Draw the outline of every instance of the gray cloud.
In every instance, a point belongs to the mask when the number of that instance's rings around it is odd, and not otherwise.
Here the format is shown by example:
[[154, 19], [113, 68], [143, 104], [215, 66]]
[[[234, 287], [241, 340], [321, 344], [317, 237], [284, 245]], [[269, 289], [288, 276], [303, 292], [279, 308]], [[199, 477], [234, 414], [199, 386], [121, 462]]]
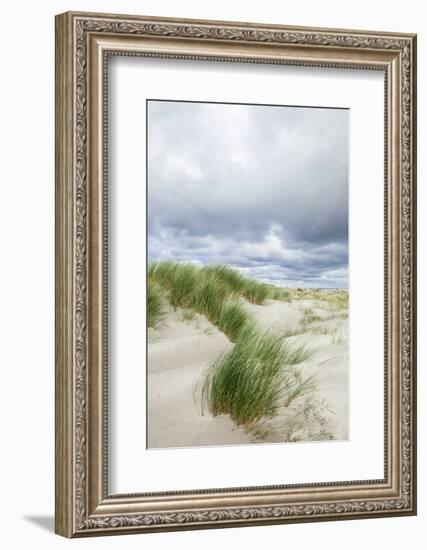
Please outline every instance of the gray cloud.
[[148, 111], [148, 173], [149, 259], [168, 258], [206, 263], [227, 262], [250, 274], [278, 284], [309, 286], [347, 286], [348, 204], [347, 176], [348, 164], [348, 114], [345, 110], [149, 101]]

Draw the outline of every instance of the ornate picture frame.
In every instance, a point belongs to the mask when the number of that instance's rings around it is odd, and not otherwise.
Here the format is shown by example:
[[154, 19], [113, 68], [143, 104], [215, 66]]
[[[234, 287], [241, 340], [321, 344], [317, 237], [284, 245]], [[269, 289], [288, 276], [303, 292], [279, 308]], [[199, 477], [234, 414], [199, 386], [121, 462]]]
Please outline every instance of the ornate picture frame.
[[[246, 23], [170, 19], [147, 17], [69, 12], [56, 16], [56, 511], [56, 533], [68, 537], [226, 527], [408, 515], [416, 514], [416, 77], [416, 36], [411, 34], [306, 28]], [[112, 55], [279, 64], [318, 67], [383, 70], [385, 79], [384, 111], [385, 123], [384, 157], [385, 169], [385, 420], [384, 479], [222, 489], [115, 495], [108, 494], [107, 395], [106, 281], [106, 145], [107, 87], [106, 60]]]

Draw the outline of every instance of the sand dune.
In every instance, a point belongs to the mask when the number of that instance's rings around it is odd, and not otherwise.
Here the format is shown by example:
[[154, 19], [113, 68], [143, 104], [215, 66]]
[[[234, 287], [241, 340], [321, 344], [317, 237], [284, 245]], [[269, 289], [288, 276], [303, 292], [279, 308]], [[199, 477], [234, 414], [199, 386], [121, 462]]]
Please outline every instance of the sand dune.
[[193, 399], [193, 387], [195, 382], [210, 362], [232, 346], [226, 336], [204, 318], [198, 315], [190, 323], [180, 320], [181, 311], [175, 312], [171, 310], [159, 328], [149, 330], [148, 361], [148, 444], [149, 448], [249, 443], [251, 438], [242, 427], [238, 428], [228, 416], [214, 417], [202, 416]]
[[[225, 335], [203, 317], [196, 314], [193, 320], [184, 321], [182, 311], [170, 309], [164, 321], [154, 329], [149, 329], [148, 360], [148, 448], [156, 448], [225, 445], [260, 442], [275, 442], [334, 439], [341, 440], [348, 438], [348, 363], [346, 311], [333, 309], [327, 302], [308, 299], [285, 302], [266, 300], [264, 305], [245, 304], [261, 329], [290, 334], [291, 340], [307, 343], [314, 352], [310, 359], [299, 365], [303, 376], [315, 375], [316, 390], [308, 396], [295, 400], [288, 408], [284, 407], [276, 417], [262, 421], [249, 429], [236, 425], [229, 416], [203, 416], [194, 398], [194, 385], [208, 365], [222, 353], [231, 349], [232, 345]], [[316, 320], [304, 325], [309, 313]]]

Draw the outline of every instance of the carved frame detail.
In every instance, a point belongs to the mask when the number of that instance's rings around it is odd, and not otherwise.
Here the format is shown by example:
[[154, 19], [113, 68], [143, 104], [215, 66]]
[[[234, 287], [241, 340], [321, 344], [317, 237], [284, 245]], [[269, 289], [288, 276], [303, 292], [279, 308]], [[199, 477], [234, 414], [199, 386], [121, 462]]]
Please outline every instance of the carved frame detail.
[[[57, 433], [56, 531], [67, 537], [100, 534], [261, 524], [282, 522], [414, 514], [416, 507], [416, 480], [415, 371], [416, 349], [415, 322], [416, 293], [415, 174], [415, 117], [416, 37], [411, 35], [318, 29], [290, 28], [249, 24], [74, 13], [57, 16], [56, 58], [57, 66], [56, 92], [57, 96], [57, 197], [56, 201], [57, 261], [56, 281], [57, 291], [56, 429]], [[276, 488], [259, 488], [259, 504], [255, 504], [257, 488], [236, 489], [228, 495], [226, 491], [201, 491], [191, 493], [171, 493], [174, 502], [167, 502], [168, 495], [158, 497], [139, 495], [109, 496], [106, 491], [105, 475], [106, 461], [103, 427], [102, 367], [93, 369], [98, 381], [96, 398], [91, 397], [94, 390], [91, 349], [92, 289], [102, 268], [92, 278], [90, 258], [100, 259], [90, 248], [94, 228], [93, 195], [89, 188], [94, 179], [92, 148], [99, 144], [92, 136], [94, 122], [101, 124], [104, 62], [99, 62], [97, 79], [91, 82], [95, 53], [102, 50], [104, 55], [145, 55], [260, 63], [288, 63], [329, 67], [368, 68], [384, 70], [386, 77], [385, 111], [388, 134], [385, 145], [388, 183], [395, 210], [387, 234], [391, 247], [390, 268], [394, 274], [396, 292], [390, 291], [391, 313], [385, 313], [397, 329], [398, 367], [395, 373], [390, 370], [387, 384], [393, 391], [394, 404], [387, 417], [390, 424], [386, 434], [395, 434], [385, 460], [391, 464], [385, 480], [377, 485], [384, 493], [373, 491], [375, 482], [308, 485], [288, 488], [293, 495], [302, 492], [298, 498], [282, 496], [282, 503], [272, 500]], [[233, 43], [242, 44], [248, 53], [241, 57], [231, 53]], [[176, 44], [177, 52], [162, 51], [162, 43]], [[91, 107], [97, 104], [101, 115], [93, 120]], [[252, 504], [240, 505], [245, 489]], [[316, 490], [317, 498], [303, 495], [311, 487]], [[139, 39], [141, 51], [134, 51]], [[144, 51], [145, 43], [155, 44]], [[205, 44], [212, 48], [204, 54]]]

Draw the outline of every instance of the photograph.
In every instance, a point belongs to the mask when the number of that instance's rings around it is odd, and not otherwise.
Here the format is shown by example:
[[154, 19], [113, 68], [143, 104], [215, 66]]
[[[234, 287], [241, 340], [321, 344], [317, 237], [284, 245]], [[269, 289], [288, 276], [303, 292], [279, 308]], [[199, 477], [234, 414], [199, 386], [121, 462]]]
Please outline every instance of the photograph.
[[348, 221], [349, 109], [318, 106], [270, 105], [148, 99], [146, 103], [147, 123], [147, 276], [146, 280], [147, 380], [147, 448], [154, 449], [208, 446], [346, 441], [349, 437], [349, 248]]

